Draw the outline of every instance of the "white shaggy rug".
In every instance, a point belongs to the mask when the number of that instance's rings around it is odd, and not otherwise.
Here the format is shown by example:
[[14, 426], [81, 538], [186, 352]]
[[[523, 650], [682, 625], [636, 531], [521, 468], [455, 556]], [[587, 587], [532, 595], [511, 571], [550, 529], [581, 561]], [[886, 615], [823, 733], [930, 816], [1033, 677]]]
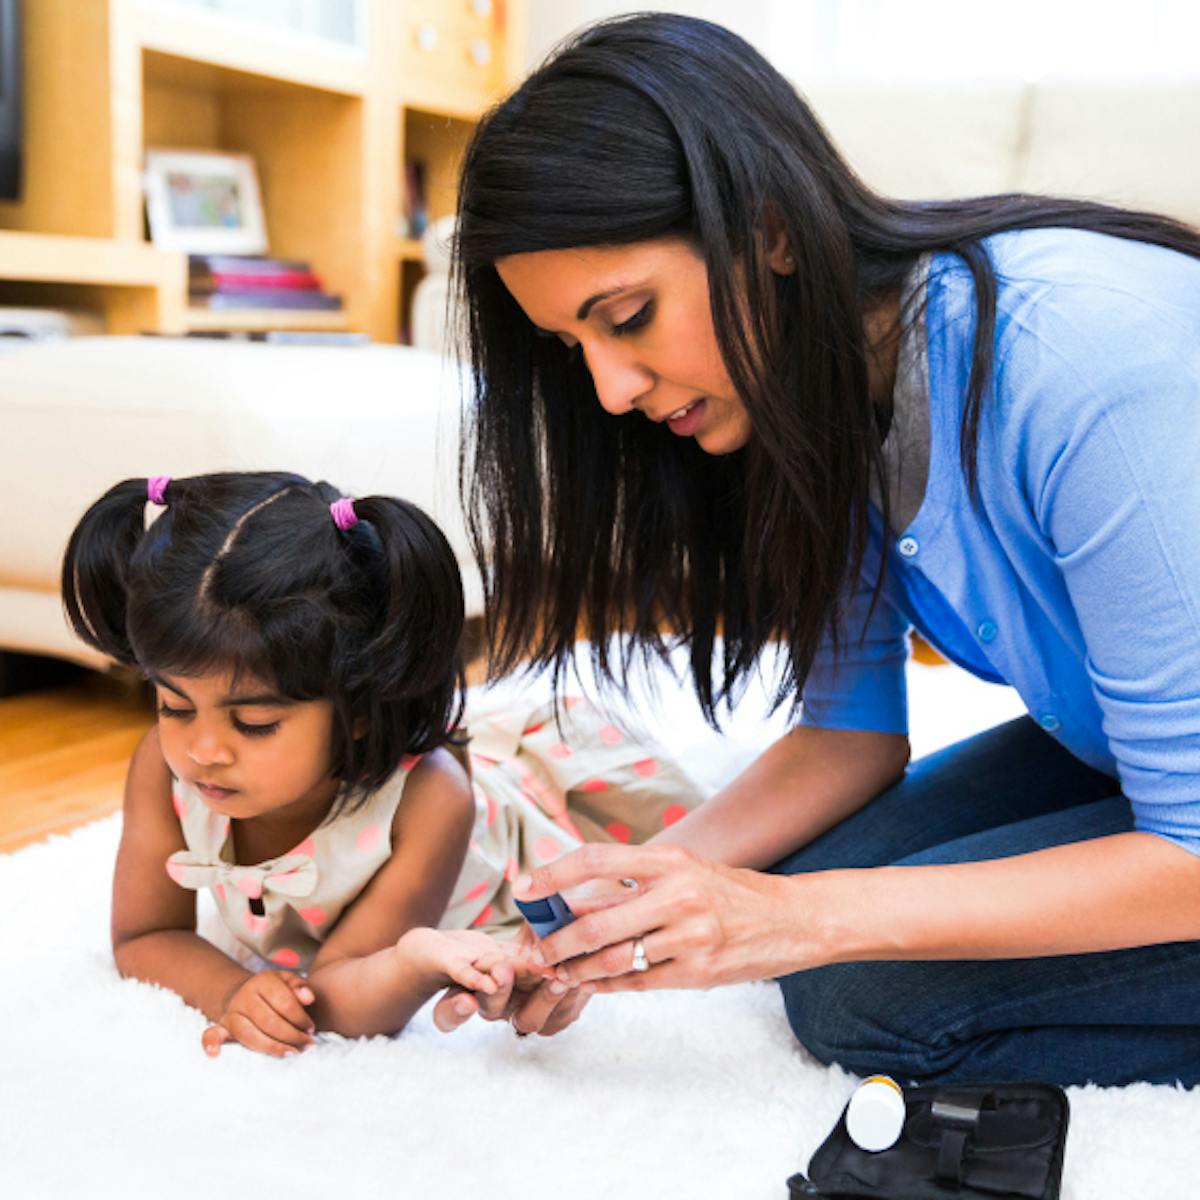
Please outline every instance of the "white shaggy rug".
[[[119, 829], [117, 816], [0, 859], [3, 971], [0, 987], [0, 1196], [20, 1200], [48, 1198], [273, 1196], [293, 1200], [321, 1197], [480, 1197], [521, 1200], [604, 1197], [783, 1198], [785, 1177], [805, 1164], [834, 1122], [855, 1081], [849, 1074], [817, 1065], [792, 1040], [774, 984], [745, 985], [702, 994], [674, 993], [596, 998], [578, 1024], [556, 1039], [516, 1039], [506, 1026], [473, 1022], [449, 1038], [434, 1031], [426, 1008], [401, 1037], [352, 1042], [331, 1037], [296, 1059], [278, 1061], [228, 1046], [214, 1062], [199, 1050], [204, 1019], [168, 992], [117, 978], [107, 943], [109, 877]], [[1063, 1195], [1069, 1200], [1192, 1197], [1200, 1126], [1200, 1093], [1141, 1085], [1122, 1089], [1074, 1089]], [[914, 742], [921, 752], [1021, 711], [1011, 693], [972, 681], [952, 668], [912, 668]], [[736, 754], [705, 741], [691, 707], [673, 698], [664, 728], [677, 745], [695, 744], [697, 769], [717, 782], [764, 737], [751, 703], [744, 704], [734, 724]]]

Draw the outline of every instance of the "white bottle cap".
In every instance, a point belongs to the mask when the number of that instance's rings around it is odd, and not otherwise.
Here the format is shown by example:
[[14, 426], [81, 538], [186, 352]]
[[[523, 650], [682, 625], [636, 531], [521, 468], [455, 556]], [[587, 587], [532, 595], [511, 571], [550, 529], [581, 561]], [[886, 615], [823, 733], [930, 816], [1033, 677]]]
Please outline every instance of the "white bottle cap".
[[845, 1116], [847, 1133], [856, 1146], [865, 1151], [878, 1152], [888, 1149], [898, 1141], [904, 1124], [906, 1110], [902, 1090], [891, 1077], [876, 1075], [863, 1081], [850, 1099]]

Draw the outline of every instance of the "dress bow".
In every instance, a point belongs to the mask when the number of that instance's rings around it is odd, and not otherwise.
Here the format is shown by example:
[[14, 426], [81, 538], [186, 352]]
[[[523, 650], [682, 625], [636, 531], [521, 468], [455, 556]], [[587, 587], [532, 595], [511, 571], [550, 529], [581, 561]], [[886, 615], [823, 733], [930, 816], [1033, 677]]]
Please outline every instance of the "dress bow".
[[308, 854], [291, 853], [258, 865], [247, 866], [206, 859], [190, 851], [178, 851], [166, 860], [166, 872], [180, 886], [191, 889], [215, 888], [219, 885], [232, 886], [251, 900], [267, 895], [275, 895], [285, 899], [306, 897], [317, 887], [318, 870], [312, 857]]

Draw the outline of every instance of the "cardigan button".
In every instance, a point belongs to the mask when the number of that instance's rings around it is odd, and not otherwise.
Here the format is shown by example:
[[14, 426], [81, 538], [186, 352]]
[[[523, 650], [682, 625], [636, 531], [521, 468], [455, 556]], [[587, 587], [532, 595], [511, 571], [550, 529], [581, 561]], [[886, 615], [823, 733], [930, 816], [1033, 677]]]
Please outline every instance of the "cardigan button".
[[918, 552], [919, 548], [919, 544], [917, 540], [909, 535], [899, 540], [898, 547], [899, 553], [906, 558], [914, 557]]
[[1059, 729], [1061, 725], [1060, 719], [1054, 713], [1045, 713], [1039, 719], [1039, 725], [1046, 731], [1052, 733]]
[[994, 641], [998, 633], [998, 628], [995, 622], [990, 620], [985, 620], [978, 625], [977, 630], [977, 634], [980, 640], [986, 644]]

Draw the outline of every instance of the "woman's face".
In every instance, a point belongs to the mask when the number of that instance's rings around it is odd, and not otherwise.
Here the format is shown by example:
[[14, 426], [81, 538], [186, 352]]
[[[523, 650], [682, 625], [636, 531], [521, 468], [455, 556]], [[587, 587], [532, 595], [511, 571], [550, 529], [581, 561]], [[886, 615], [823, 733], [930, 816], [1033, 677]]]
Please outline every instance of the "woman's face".
[[540, 333], [557, 337], [570, 347], [579, 347], [593, 379], [601, 406], [614, 417], [634, 413], [667, 426], [677, 436], [694, 437], [702, 449], [717, 456], [744, 447], [751, 434], [750, 417], [731, 383], [719, 351], [712, 322], [706, 262], [687, 241], [673, 237], [618, 246], [539, 251], [506, 256], [495, 263], [501, 280]]

